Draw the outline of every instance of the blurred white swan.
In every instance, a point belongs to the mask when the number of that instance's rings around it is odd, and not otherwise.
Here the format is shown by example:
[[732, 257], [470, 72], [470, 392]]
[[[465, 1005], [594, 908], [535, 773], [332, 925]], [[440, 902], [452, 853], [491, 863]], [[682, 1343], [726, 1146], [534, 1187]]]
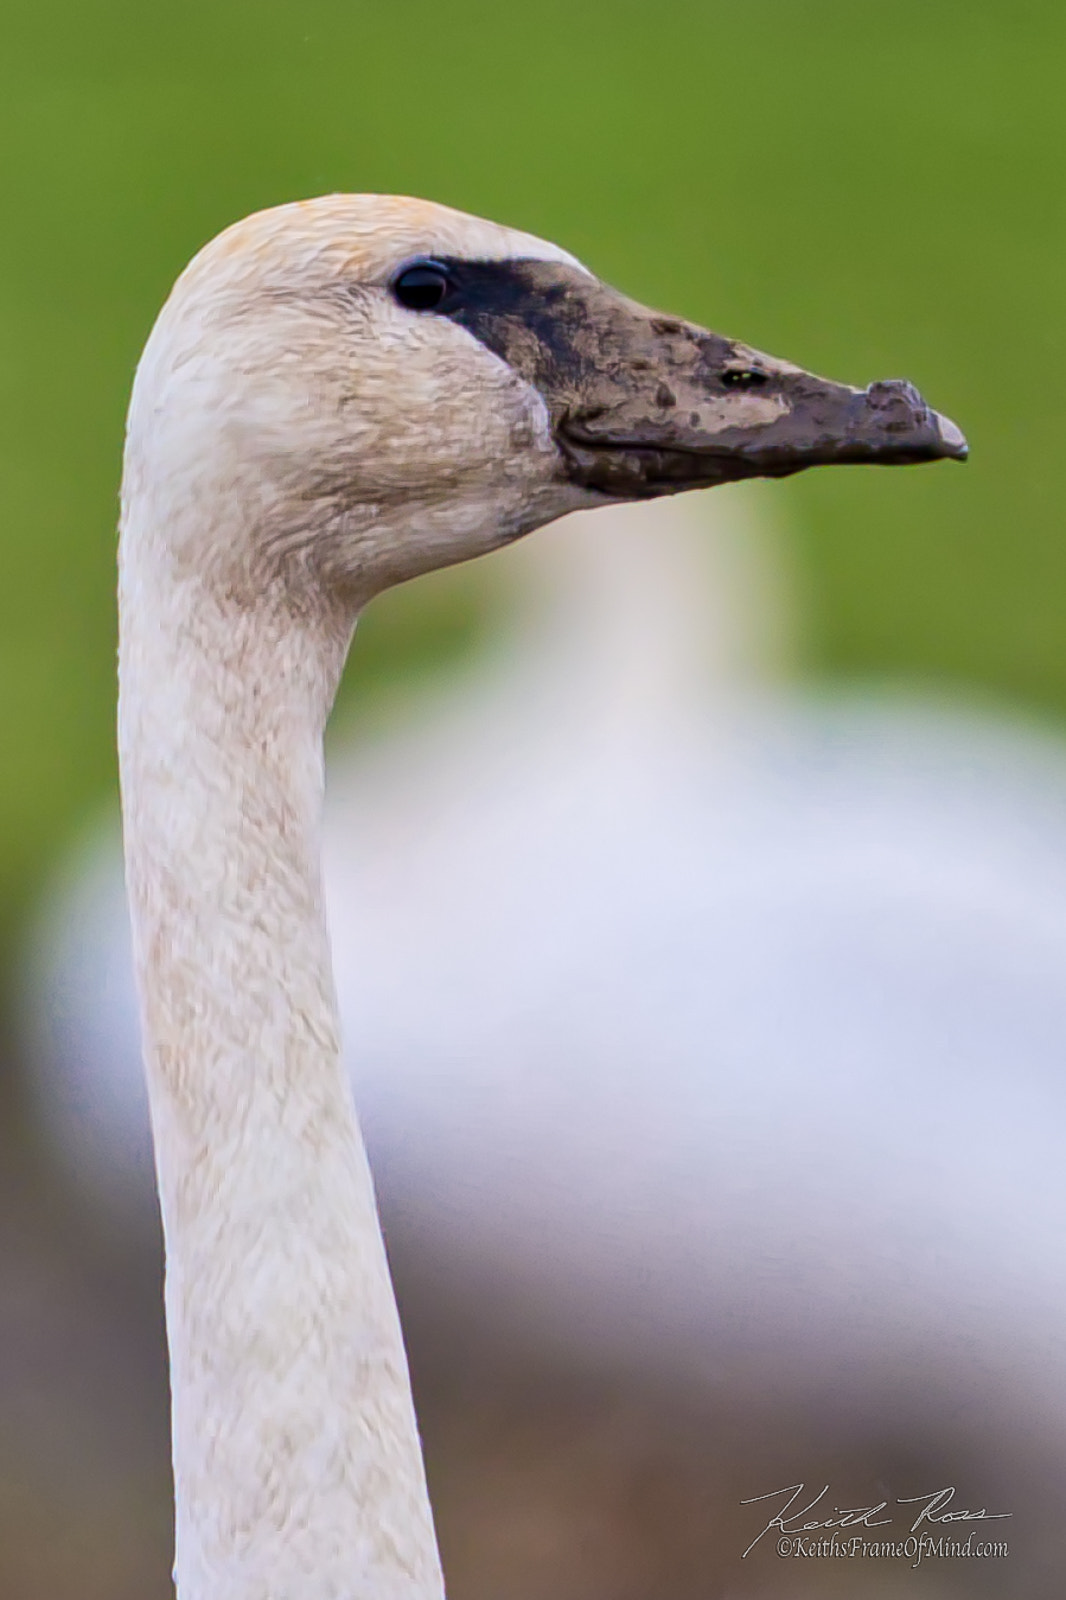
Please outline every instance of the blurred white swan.
[[[1054, 738], [994, 718], [885, 696], [806, 698], [759, 684], [785, 624], [770, 533], [753, 523], [744, 494], [733, 490], [571, 519], [496, 558], [520, 601], [514, 637], [468, 675], [435, 688], [343, 771], [335, 751], [327, 832], [327, 876], [341, 1005], [387, 1231], [400, 1258], [415, 1254], [457, 1308], [519, 1318], [576, 1362], [616, 1359], [711, 1387], [721, 1374], [768, 1400], [819, 1394], [836, 1413], [979, 1416], [995, 1405], [1055, 1432], [1066, 1418], [1065, 1288], [1058, 1250], [1066, 1213], [1061, 1127], [1066, 1107], [1066, 758]], [[110, 838], [79, 852], [60, 874], [35, 933], [29, 1028], [42, 1116], [72, 1172], [123, 1214], [151, 1216], [153, 1186], [117, 854]]]

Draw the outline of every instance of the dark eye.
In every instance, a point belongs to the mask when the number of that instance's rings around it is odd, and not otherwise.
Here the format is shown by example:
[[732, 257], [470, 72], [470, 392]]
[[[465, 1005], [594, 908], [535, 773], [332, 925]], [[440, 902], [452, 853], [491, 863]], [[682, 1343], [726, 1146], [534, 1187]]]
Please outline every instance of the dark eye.
[[724, 386], [731, 388], [745, 389], [763, 386], [768, 382], [769, 375], [763, 370], [756, 368], [725, 369], [721, 375], [721, 380]]
[[443, 302], [452, 286], [444, 268], [433, 262], [420, 262], [405, 269], [394, 281], [392, 286], [394, 295], [401, 305], [413, 311], [423, 312], [436, 310]]

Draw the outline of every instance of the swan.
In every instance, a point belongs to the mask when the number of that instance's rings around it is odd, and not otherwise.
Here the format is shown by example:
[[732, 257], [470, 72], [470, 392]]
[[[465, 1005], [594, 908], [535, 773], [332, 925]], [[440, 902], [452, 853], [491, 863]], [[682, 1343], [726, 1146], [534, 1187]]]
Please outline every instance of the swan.
[[962, 433], [898, 380], [853, 390], [623, 299], [555, 245], [421, 201], [342, 195], [293, 204], [245, 219], [205, 247], [181, 276], [153, 328], [135, 378], [127, 426], [119, 554], [119, 752], [127, 882], [166, 1263], [165, 1308], [171, 1371], [176, 1587], [181, 1600], [440, 1596], [442, 1583], [402, 1341], [365, 1154], [342, 1060], [319, 863], [324, 728], [360, 608], [389, 585], [502, 546], [571, 510], [836, 462], [963, 459]]

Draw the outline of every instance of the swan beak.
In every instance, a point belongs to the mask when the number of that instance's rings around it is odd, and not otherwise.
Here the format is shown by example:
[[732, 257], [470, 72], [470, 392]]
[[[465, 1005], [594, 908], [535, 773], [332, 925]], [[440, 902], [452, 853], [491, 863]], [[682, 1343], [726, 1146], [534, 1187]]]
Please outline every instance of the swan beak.
[[547, 407], [564, 474], [579, 486], [615, 499], [643, 498], [745, 478], [785, 476], [817, 465], [850, 463], [905, 464], [967, 457], [966, 439], [955, 424], [932, 409], [914, 387], [901, 379], [876, 382], [862, 389], [827, 380], [733, 340], [637, 304], [574, 265], [517, 259], [506, 262], [450, 264], [456, 292], [444, 311], [496, 353], [538, 390]]
[[816, 465], [855, 463], [905, 465], [944, 459], [965, 460], [969, 449], [960, 428], [930, 407], [911, 383], [897, 379], [874, 382], [862, 390], [831, 381], [702, 328], [656, 315], [603, 289], [599, 307], [616, 359], [604, 364], [596, 378], [586, 374], [582, 392], [559, 419], [555, 433], [572, 478], [611, 497], [638, 498], [753, 477], [783, 477]]
[[859, 463], [905, 465], [944, 459], [964, 461], [969, 453], [966, 439], [954, 422], [932, 409], [912, 385], [902, 380], [878, 381], [861, 390], [826, 380], [711, 335], [704, 336], [716, 346], [728, 345], [728, 354], [712, 362], [697, 359], [686, 381], [680, 381], [676, 363], [666, 363], [654, 408], [642, 403], [646, 384], [641, 380], [629, 402], [572, 411], [560, 424], [556, 435], [572, 477], [610, 497], [638, 498], [754, 477], [783, 477], [816, 465]]

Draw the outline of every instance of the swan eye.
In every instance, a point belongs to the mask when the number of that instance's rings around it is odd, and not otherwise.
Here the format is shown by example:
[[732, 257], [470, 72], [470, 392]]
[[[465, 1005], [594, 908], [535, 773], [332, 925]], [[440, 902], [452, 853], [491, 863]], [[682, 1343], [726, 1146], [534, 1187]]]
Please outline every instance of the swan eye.
[[728, 388], [743, 389], [761, 387], [768, 382], [768, 374], [763, 370], [756, 368], [736, 368], [723, 370], [721, 377], [722, 384]]
[[448, 294], [451, 284], [445, 269], [434, 262], [421, 262], [407, 268], [394, 280], [392, 287], [395, 297], [401, 305], [412, 311], [425, 312], [438, 309]]

